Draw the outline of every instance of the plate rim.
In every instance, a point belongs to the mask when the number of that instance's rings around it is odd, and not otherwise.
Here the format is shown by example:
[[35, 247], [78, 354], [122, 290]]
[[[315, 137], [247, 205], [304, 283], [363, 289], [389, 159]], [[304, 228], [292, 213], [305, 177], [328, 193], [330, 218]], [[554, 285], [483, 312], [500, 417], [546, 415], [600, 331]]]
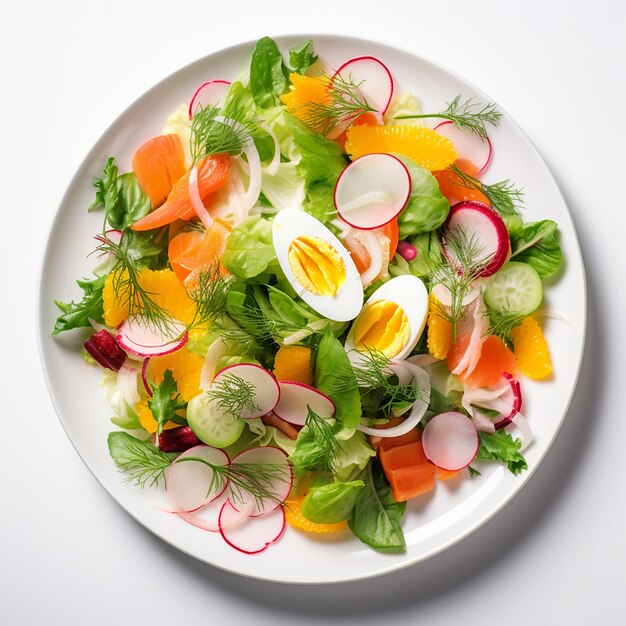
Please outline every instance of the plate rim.
[[[553, 435], [534, 464], [525, 471], [522, 481], [477, 520], [455, 536], [433, 548], [429, 552], [388, 565], [377, 567], [363, 574], [343, 576], [337, 575], [327, 577], [322, 580], [299, 580], [295, 581], [245, 572], [209, 561], [185, 549], [139, 519], [107, 489], [80, 451], [70, 435], [49, 375], [44, 341], [52, 338], [44, 325], [44, 303], [43, 299], [45, 268], [45, 263], [51, 248], [61, 211], [71, 191], [80, 180], [79, 175], [85, 163], [96, 153], [110, 131], [140, 99], [147, 97], [154, 91], [177, 75], [188, 71], [192, 66], [208, 61], [217, 54], [225, 54], [252, 48], [259, 39], [252, 39], [214, 50], [175, 69], [134, 97], [104, 129], [80, 161], [49, 217], [46, 229], [46, 244], [39, 252], [37, 290], [35, 302], [36, 335], [39, 360], [49, 396], [58, 419], [69, 441], [81, 460], [105, 493], [137, 523], [170, 546], [196, 560], [222, 571], [251, 579], [290, 585], [319, 585], [367, 580], [412, 567], [448, 550], [474, 533], [492, 519], [513, 500], [528, 483], [554, 444], [569, 412], [579, 379], [586, 350], [588, 323], [588, 293], [586, 271], [582, 250], [572, 214], [559, 185], [535, 144], [515, 119], [498, 103], [498, 108], [528, 143], [534, 152], [536, 161], [551, 180], [572, 227], [573, 244], [580, 260], [581, 277], [582, 319], [581, 349], [568, 399]], [[297, 39], [326, 40], [331, 43], [338, 40], [357, 45], [371, 44], [412, 57], [466, 84], [488, 101], [494, 101], [480, 88], [460, 74], [428, 56], [379, 38], [359, 37], [337, 33], [282, 33], [271, 36], [281, 48], [286, 40]]]

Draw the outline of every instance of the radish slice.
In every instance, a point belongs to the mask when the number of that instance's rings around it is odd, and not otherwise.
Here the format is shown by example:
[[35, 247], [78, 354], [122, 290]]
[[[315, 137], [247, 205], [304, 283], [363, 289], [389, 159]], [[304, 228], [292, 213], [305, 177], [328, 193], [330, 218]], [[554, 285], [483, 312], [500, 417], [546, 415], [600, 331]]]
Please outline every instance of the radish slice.
[[[495, 274], [505, 262], [510, 252], [510, 243], [508, 231], [504, 222], [497, 212], [484, 204], [476, 201], [466, 201], [455, 204], [451, 209], [445, 225], [444, 239], [457, 238], [458, 245], [465, 246], [470, 242], [477, 248], [475, 262], [483, 261], [487, 264], [480, 275], [486, 277]], [[456, 256], [449, 243], [444, 245], [443, 251], [447, 258], [456, 261]]]
[[260, 518], [255, 519], [244, 525], [238, 524], [244, 514], [236, 510], [228, 501], [222, 508], [219, 518], [219, 531], [226, 542], [235, 549], [246, 554], [256, 554], [264, 551], [270, 545], [280, 538], [285, 528], [285, 515], [282, 507], [279, 507], [271, 513]]
[[185, 521], [197, 527], [210, 532], [219, 532], [219, 516], [222, 508], [228, 500], [228, 491], [224, 490], [222, 494], [203, 507], [192, 513], [177, 511], [176, 514], [180, 516]]
[[394, 82], [391, 74], [386, 65], [376, 58], [371, 56], [362, 56], [348, 60], [336, 71], [335, 76], [340, 75], [343, 80], [350, 81], [356, 85], [370, 106], [377, 110], [376, 116], [382, 125], [383, 117], [389, 106], [394, 92]]
[[208, 230], [213, 223], [213, 218], [205, 207], [199, 192], [197, 176], [198, 175], [196, 165], [190, 171], [188, 182], [188, 191], [192, 207], [205, 228]]
[[144, 387], [149, 397], [152, 397], [153, 393], [151, 388], [147, 379], [147, 369], [149, 364], [150, 358], [148, 357], [144, 359], [141, 370], [141, 379]]
[[503, 394], [502, 399], [504, 406], [500, 410], [503, 418], [495, 424], [495, 429], [500, 429], [506, 426], [512, 422], [516, 414], [518, 414], [522, 407], [522, 399], [521, 388], [518, 380], [514, 378], [509, 372], [503, 372], [503, 375], [509, 384], [508, 390]]
[[[450, 290], [445, 285], [438, 283], [432, 287], [432, 293], [443, 306], [450, 307], [452, 304], [452, 296]], [[474, 283], [468, 293], [464, 297], [462, 301], [462, 306], [466, 306], [472, 302], [481, 294], [482, 288], [481, 284]]]
[[200, 445], [189, 449], [174, 460], [170, 466], [166, 480], [166, 492], [175, 512], [193, 512], [219, 496], [224, 492], [228, 484], [227, 480], [214, 480], [214, 471], [207, 465], [199, 461], [182, 461], [182, 459], [200, 458], [216, 466], [228, 465], [230, 459], [223, 450], [204, 445]]
[[379, 429], [358, 425], [357, 429], [365, 434], [378, 437], [394, 437], [404, 435], [417, 426], [426, 412], [430, 399], [430, 380], [428, 374], [420, 367], [407, 361], [392, 362], [389, 367], [395, 372], [399, 373], [398, 367], [404, 368], [412, 375], [412, 384], [416, 385], [421, 392], [421, 397], [416, 400], [411, 409], [409, 416], [402, 422], [396, 426], [384, 429]]
[[[509, 373], [503, 371], [503, 383], [489, 388], [466, 389], [462, 398], [462, 405], [473, 418], [476, 429], [487, 432], [493, 432], [506, 426], [512, 422], [514, 416], [521, 410], [522, 402], [521, 388], [518, 381]], [[481, 413], [480, 408], [498, 411], [501, 415], [494, 420], [490, 420]]]
[[118, 329], [116, 340], [126, 352], [142, 357], [161, 356], [175, 351], [183, 347], [189, 338], [184, 323], [176, 321], [169, 321], [170, 328], [165, 332], [151, 324], [146, 318], [138, 316], [124, 321]]
[[334, 194], [334, 202], [340, 217], [347, 223], [355, 228], [369, 230], [381, 227], [393, 220], [402, 211], [409, 199], [411, 190], [411, 177], [405, 165], [395, 156], [388, 154], [368, 154], [355, 160], [344, 169], [337, 181]]
[[490, 162], [492, 157], [492, 145], [488, 137], [482, 138], [473, 133], [459, 130], [451, 121], [445, 121], [436, 126], [434, 129], [437, 133], [453, 142], [455, 149], [460, 157], [471, 161], [478, 169], [478, 174], [480, 174], [486, 169]]
[[332, 400], [327, 396], [313, 387], [299, 382], [289, 381], [279, 381], [280, 393], [280, 399], [274, 408], [274, 412], [277, 416], [285, 421], [295, 425], [304, 426], [308, 413], [308, 408], [324, 419], [331, 418], [335, 413], [335, 406]]
[[451, 411], [435, 415], [426, 425], [422, 434], [422, 444], [426, 457], [439, 468], [451, 471], [457, 471], [468, 466], [475, 457], [479, 446], [479, 440], [477, 432], [469, 418], [463, 414], [455, 411]]
[[247, 491], [235, 485], [231, 482], [229, 499], [235, 509], [240, 510], [247, 508], [252, 505], [249, 514], [252, 517], [264, 516], [272, 511], [277, 507], [289, 496], [293, 483], [293, 473], [285, 452], [275, 446], [263, 446], [247, 450], [239, 454], [232, 460], [232, 464], [261, 465], [273, 464], [271, 475], [267, 481], [258, 476], [259, 484], [266, 489], [273, 496], [260, 499], [255, 498]]
[[214, 106], [223, 105], [226, 99], [227, 94], [231, 84], [230, 82], [223, 80], [214, 80], [203, 83], [195, 92], [190, 102], [189, 109], [189, 119], [191, 120], [193, 116], [197, 111], [198, 107], [206, 108], [208, 106]]
[[226, 385], [229, 377], [240, 379], [251, 386], [252, 395], [251, 400], [255, 408], [245, 407], [239, 417], [246, 419], [251, 419], [263, 416], [273, 410], [280, 398], [279, 384], [271, 373], [260, 366], [255, 364], [243, 363], [226, 367], [215, 376], [209, 391], [219, 389], [221, 385]]

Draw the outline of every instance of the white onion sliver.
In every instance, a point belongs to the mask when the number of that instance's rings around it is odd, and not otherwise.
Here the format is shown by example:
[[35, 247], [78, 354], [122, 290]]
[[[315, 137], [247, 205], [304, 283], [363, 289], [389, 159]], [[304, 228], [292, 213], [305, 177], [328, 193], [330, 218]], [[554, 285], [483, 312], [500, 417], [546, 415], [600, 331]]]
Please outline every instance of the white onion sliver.
[[370, 231], [356, 231], [351, 235], [366, 248], [371, 260], [369, 267], [361, 275], [361, 280], [364, 287], [371, 283], [380, 275], [383, 270], [384, 261], [382, 248], [380, 244], [380, 240]]
[[197, 166], [194, 166], [190, 171], [188, 183], [188, 191], [193, 209], [207, 231], [211, 226], [213, 222], [213, 218], [209, 213], [204, 205], [200, 196], [197, 177], [198, 175]]
[[219, 360], [227, 353], [230, 348], [229, 342], [222, 339], [223, 338], [218, 338], [212, 343], [207, 352], [201, 373], [200, 380], [200, 389], [204, 391], [209, 390], [216, 373]]
[[525, 450], [533, 441], [533, 435], [532, 430], [526, 418], [519, 412], [514, 415], [512, 419], [512, 423], [518, 428], [522, 436], [522, 444], [519, 450], [521, 452]]
[[138, 390], [138, 369], [133, 367], [122, 366], [118, 372], [117, 377], [118, 386], [122, 398], [132, 410], [136, 404], [141, 399]]

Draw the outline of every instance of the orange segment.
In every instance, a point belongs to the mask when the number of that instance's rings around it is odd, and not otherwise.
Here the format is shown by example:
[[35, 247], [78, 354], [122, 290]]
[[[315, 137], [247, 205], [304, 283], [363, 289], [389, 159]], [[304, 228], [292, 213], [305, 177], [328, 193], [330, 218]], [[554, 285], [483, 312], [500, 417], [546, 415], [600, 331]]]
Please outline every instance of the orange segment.
[[143, 190], [149, 197], [153, 208], [160, 206], [167, 198], [175, 182], [185, 174], [185, 157], [183, 147], [179, 136], [174, 134], [157, 136], [143, 144], [135, 153], [132, 160], [132, 168]]
[[[452, 205], [462, 201], [479, 201], [491, 207], [491, 201], [478, 190], [466, 187], [461, 182], [458, 174], [448, 169], [437, 171], [432, 172], [439, 184], [441, 192]], [[457, 159], [455, 162], [456, 167], [463, 172], [473, 177], [477, 177], [478, 169], [471, 161], [464, 159]]]
[[[148, 405], [148, 399], [144, 398], [135, 405], [135, 409], [138, 415], [138, 418], [141, 425], [148, 433], [155, 433], [158, 427], [158, 423], [153, 416], [152, 412]], [[164, 429], [176, 428], [179, 425], [171, 421], [169, 421], [165, 424]]]
[[452, 345], [453, 326], [451, 322], [442, 315], [442, 305], [432, 292], [429, 297], [429, 309], [427, 337], [427, 345], [430, 354], [437, 359], [441, 360], [445, 359]]
[[306, 346], [290, 345], [282, 345], [276, 353], [273, 373], [277, 380], [281, 381], [285, 380], [299, 382], [309, 385], [313, 385], [313, 367], [312, 363], [313, 353], [311, 348]]
[[[470, 388], [489, 387], [499, 383], [503, 372], [515, 374], [517, 370], [515, 358], [502, 339], [492, 334], [483, 343], [480, 357], [474, 371], [468, 376], [459, 376], [462, 382]], [[464, 333], [456, 339], [447, 356], [447, 364], [450, 371], [454, 370], [462, 358], [469, 344], [470, 333]]]
[[311, 112], [312, 107], [316, 104], [325, 104], [330, 102], [331, 97], [329, 91], [330, 82], [326, 77], [322, 76], [313, 77], [303, 76], [293, 72], [290, 76], [291, 87], [289, 92], [279, 97], [284, 104], [285, 104], [291, 113], [302, 121], [306, 122]]
[[513, 329], [512, 334], [515, 360], [521, 373], [534, 380], [545, 380], [551, 377], [553, 373], [553, 368], [548, 346], [539, 324], [533, 317], [529, 316], [524, 319], [520, 325]]
[[346, 151], [353, 160], [364, 155], [374, 153], [398, 153], [411, 159], [416, 163], [430, 170], [440, 170], [444, 169], [453, 163], [457, 157], [453, 143], [432, 130], [425, 127], [412, 125], [386, 126], [352, 125], [347, 132]]
[[287, 524], [295, 528], [312, 533], [332, 533], [344, 531], [347, 527], [347, 522], [342, 522], [331, 524], [321, 524], [312, 522], [303, 516], [301, 506], [304, 496], [298, 497], [291, 497], [285, 501], [284, 506], [285, 517]]
[[[216, 269], [226, 246], [226, 241], [232, 229], [231, 227], [220, 220], [216, 218], [206, 232], [194, 231], [184, 232], [177, 235], [171, 240], [168, 250], [170, 265], [178, 278], [182, 283], [188, 277], [191, 272], [209, 267], [213, 264]], [[222, 275], [226, 271], [222, 269]]]
[[[156, 271], [145, 269], [138, 273], [138, 281], [141, 287], [155, 303], [170, 313], [172, 317], [185, 323], [191, 322], [195, 312], [195, 303], [188, 297], [185, 289], [172, 270], [160, 270]], [[104, 321], [109, 327], [116, 327], [128, 318], [130, 309], [127, 295], [128, 293], [127, 272], [120, 274], [116, 272], [108, 275], [105, 281], [103, 292]]]
[[[130, 227], [134, 230], [139, 231], [149, 230], [168, 225], [177, 219], [190, 220], [196, 215], [191, 202], [188, 189], [189, 183], [189, 173], [186, 173], [174, 184], [164, 204], [136, 222]], [[205, 204], [211, 195], [222, 187], [228, 179], [228, 174], [231, 163], [231, 157], [227, 154], [210, 155], [199, 161], [197, 166], [198, 174], [198, 186], [200, 197]]]
[[198, 355], [190, 352], [184, 347], [176, 351], [166, 355], [157, 357], [151, 357], [148, 363], [146, 374], [149, 382], [155, 384], [161, 384], [166, 370], [171, 370], [173, 377], [177, 384], [178, 390], [183, 400], [188, 401], [201, 393], [200, 384], [200, 379], [201, 373], [204, 363], [204, 359]]

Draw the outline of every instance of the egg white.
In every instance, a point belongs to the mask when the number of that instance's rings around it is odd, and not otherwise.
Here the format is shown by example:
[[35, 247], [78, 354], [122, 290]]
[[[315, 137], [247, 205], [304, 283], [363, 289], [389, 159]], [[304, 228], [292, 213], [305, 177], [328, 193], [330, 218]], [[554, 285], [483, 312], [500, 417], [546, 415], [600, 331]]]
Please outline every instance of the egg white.
[[[363, 303], [363, 289], [359, 273], [349, 253], [337, 237], [326, 227], [311, 215], [303, 211], [292, 209], [285, 209], [276, 214], [273, 223], [273, 243], [278, 261], [287, 279], [298, 295], [317, 312], [327, 318], [334, 321], [348, 321], [354, 319], [361, 310]], [[292, 271], [288, 258], [289, 249], [293, 240], [303, 236], [308, 236], [320, 238], [332, 246], [341, 257], [345, 265], [346, 273], [345, 281], [335, 296], [322, 296], [314, 294], [302, 286]]]
[[[392, 360], [404, 360], [416, 346], [421, 336], [425, 326], [429, 307], [428, 293], [424, 284], [419, 278], [413, 275], [403, 275], [393, 278], [385, 283], [372, 294], [363, 307], [363, 311], [372, 303], [383, 300], [392, 302], [403, 309], [408, 319], [409, 327], [409, 336], [405, 345], [399, 353]], [[356, 325], [358, 321], [358, 316], [351, 327], [345, 342], [345, 348], [352, 360], [358, 362], [359, 356], [354, 337]]]

